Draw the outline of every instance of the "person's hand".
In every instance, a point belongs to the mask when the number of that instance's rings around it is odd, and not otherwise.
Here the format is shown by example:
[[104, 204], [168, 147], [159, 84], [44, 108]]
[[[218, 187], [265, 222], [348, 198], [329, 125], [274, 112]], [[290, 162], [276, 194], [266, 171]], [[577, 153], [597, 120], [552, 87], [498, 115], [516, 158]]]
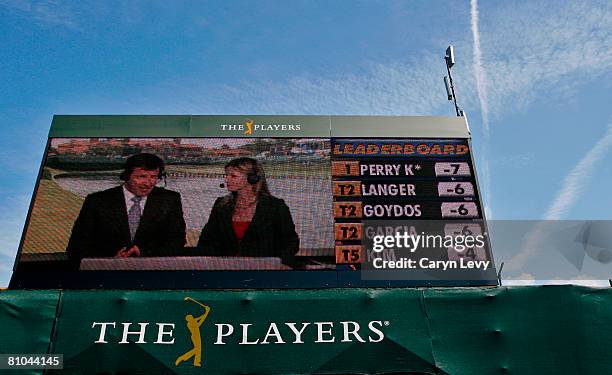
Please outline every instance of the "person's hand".
[[135, 245], [128, 249], [125, 247], [118, 251], [118, 252], [115, 257], [129, 257], [133, 256], [140, 257], [141, 255], [140, 251], [138, 247], [138, 246]]
[[141, 255], [140, 251], [138, 247], [139, 246], [133, 245], [128, 251], [128, 257], [131, 256], [140, 257]]
[[116, 257], [127, 257], [128, 255], [127, 256], [128, 251], [126, 247], [124, 247], [120, 249], [115, 256]]

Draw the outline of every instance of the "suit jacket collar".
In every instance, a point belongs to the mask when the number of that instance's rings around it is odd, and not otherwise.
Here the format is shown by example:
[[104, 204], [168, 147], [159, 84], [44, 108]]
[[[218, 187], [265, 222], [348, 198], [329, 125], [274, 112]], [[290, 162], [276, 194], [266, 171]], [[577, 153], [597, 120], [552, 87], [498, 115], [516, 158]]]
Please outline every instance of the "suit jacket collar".
[[[145, 230], [148, 225], [153, 222], [156, 214], [159, 210], [161, 204], [160, 197], [160, 188], [154, 187], [150, 194], [147, 197], [146, 203], [139, 224], [138, 228], [135, 234], [134, 241], [139, 238], [139, 234], [140, 234]], [[126, 219], [127, 217], [127, 211], [126, 213]], [[129, 232], [129, 225], [128, 230]]]
[[[131, 206], [134, 202], [132, 201], [133, 197], [137, 196], [131, 192], [126, 188], [125, 184], [123, 184], [122, 187], [122, 191], [123, 191], [126, 208]], [[148, 196], [143, 196], [145, 197], [141, 197], [140, 205], [144, 208], [148, 199]]]
[[122, 186], [109, 189], [113, 196], [112, 203], [114, 211], [120, 213], [117, 215], [118, 221], [118, 225], [122, 234], [122, 238], [126, 244], [131, 244], [136, 242], [139, 236], [153, 220], [161, 202], [159, 196], [160, 188], [155, 187], [147, 197], [143, 213], [140, 220], [139, 225], [134, 237], [134, 241], [131, 241], [128, 219], [128, 215]]
[[232, 207], [228, 207], [220, 212], [222, 216], [221, 223], [222, 223], [221, 228], [222, 233], [220, 233], [223, 237], [227, 238], [227, 240], [231, 242], [233, 248], [238, 245], [238, 241], [234, 232], [232, 222]]
[[[241, 242], [248, 242], [248, 239], [254, 235], [259, 221], [261, 221], [262, 215], [264, 215], [269, 197], [263, 195], [259, 197], [252, 220]], [[232, 217], [232, 208], [228, 208], [222, 211], [223, 218], [222, 221], [222, 235], [230, 241], [234, 247], [239, 245], [238, 239], [237, 239], [233, 228]]]
[[118, 227], [121, 234], [121, 238], [124, 243], [128, 244], [131, 242], [130, 235], [128, 220], [127, 210], [122, 186], [118, 186], [110, 189], [109, 192], [112, 196], [112, 200], [109, 201], [112, 211], [117, 213], [117, 220], [116, 224]]

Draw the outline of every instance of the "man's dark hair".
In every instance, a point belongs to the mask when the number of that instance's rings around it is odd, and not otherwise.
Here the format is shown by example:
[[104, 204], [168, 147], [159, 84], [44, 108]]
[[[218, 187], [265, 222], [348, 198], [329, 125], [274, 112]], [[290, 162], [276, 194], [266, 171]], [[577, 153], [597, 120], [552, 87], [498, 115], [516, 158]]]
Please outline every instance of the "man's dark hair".
[[124, 181], [128, 181], [132, 173], [135, 168], [141, 168], [147, 170], [152, 170], [159, 169], [158, 179], [163, 178], [165, 171], [164, 172], [165, 165], [164, 161], [156, 155], [149, 153], [141, 153], [130, 156], [125, 163], [124, 169], [119, 178]]

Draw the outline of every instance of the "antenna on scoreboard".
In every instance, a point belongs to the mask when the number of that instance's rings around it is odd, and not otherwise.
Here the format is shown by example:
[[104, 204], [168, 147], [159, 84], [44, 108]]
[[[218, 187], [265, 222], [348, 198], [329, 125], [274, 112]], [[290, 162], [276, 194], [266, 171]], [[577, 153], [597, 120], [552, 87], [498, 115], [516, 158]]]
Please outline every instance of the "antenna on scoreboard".
[[504, 266], [504, 262], [501, 263], [497, 276], [498, 286], [502, 286], [502, 278], [501, 274]]
[[464, 116], [464, 113], [458, 106], [451, 73], [451, 69], [455, 64], [455, 59], [454, 48], [450, 44], [446, 50], [445, 59], [448, 75], [444, 77], [444, 81], [448, 100], [453, 100], [457, 116]]

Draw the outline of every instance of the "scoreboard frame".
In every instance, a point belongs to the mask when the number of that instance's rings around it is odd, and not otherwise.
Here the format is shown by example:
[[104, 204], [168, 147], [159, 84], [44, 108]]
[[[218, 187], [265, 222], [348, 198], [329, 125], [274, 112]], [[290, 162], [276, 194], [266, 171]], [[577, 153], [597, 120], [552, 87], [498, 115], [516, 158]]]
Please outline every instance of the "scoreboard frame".
[[[242, 115], [214, 116], [88, 116], [54, 115], [44, 155], [42, 159], [14, 266], [9, 289], [163, 289], [292, 288], [408, 287], [429, 286], [496, 286], [497, 282], [490, 242], [488, 248], [493, 267], [490, 278], [475, 280], [362, 280], [359, 272], [354, 270], [348, 265], [337, 264], [336, 270], [282, 271], [270, 270], [224, 271], [74, 271], [48, 262], [27, 266], [20, 262], [26, 231], [30, 222], [35, 198], [38, 192], [51, 138], [119, 138], [123, 137], [146, 138], [178, 138], [183, 137], [224, 138], [228, 137], [245, 138], [321, 138], [330, 140], [346, 138], [355, 139], [460, 139], [466, 141], [470, 151], [469, 158], [475, 184], [474, 193], [485, 229], [488, 233], [483, 204], [479, 196], [478, 175], [475, 166], [469, 127], [464, 117], [410, 116], [249, 116]], [[262, 125], [246, 137], [244, 125], [248, 122]], [[350, 245], [346, 249], [348, 253], [362, 256], [363, 250]]]

